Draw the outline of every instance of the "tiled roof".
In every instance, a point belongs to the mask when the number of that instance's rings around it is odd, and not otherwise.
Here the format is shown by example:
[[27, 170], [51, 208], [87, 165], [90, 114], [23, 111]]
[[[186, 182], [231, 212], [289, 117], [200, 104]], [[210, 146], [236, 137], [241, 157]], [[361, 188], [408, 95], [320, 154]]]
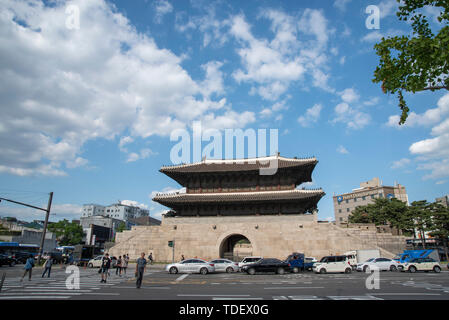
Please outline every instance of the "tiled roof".
[[191, 164], [185, 164], [170, 166], [164, 166], [159, 170], [164, 173], [179, 172], [189, 173], [194, 172], [218, 172], [241, 171], [249, 171], [263, 169], [269, 170], [271, 168], [281, 168], [296, 167], [305, 165], [316, 164], [317, 162], [315, 157], [300, 159], [282, 157], [278, 155], [278, 156], [263, 157], [259, 158], [243, 159], [217, 160], [203, 160], [203, 161]]
[[261, 201], [284, 200], [306, 199], [318, 196], [322, 197], [325, 193], [322, 189], [308, 190], [292, 189], [294, 190], [269, 191], [247, 192], [234, 192], [212, 193], [199, 193], [201, 194], [184, 193], [157, 194], [153, 199], [153, 200], [162, 204], [167, 203], [175, 204], [176, 203], [197, 203], [224, 202], [247, 201]]

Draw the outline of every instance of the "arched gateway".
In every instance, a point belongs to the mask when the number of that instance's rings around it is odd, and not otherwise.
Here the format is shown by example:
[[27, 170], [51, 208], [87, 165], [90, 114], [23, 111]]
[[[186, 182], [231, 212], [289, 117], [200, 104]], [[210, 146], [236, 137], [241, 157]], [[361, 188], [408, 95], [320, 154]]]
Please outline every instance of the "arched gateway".
[[222, 240], [219, 250], [219, 254], [220, 258], [224, 258], [229, 259], [233, 261], [239, 261], [243, 259], [243, 257], [252, 255], [253, 249], [252, 244], [248, 238], [241, 234], [232, 234]]

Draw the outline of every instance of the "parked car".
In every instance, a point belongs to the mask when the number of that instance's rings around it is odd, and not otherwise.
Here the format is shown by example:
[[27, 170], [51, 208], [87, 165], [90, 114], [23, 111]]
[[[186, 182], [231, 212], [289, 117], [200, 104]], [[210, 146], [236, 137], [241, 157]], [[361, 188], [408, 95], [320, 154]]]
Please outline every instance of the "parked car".
[[278, 259], [268, 258], [264, 258], [257, 262], [242, 266], [242, 271], [246, 272], [252, 276], [258, 272], [274, 272], [278, 274], [283, 274], [287, 272], [291, 271], [291, 268], [287, 262], [284, 262]]
[[358, 263], [356, 267], [357, 271], [361, 271], [366, 272], [370, 270], [377, 269], [381, 271], [397, 271], [397, 269], [399, 265], [398, 261], [386, 258], [372, 258], [362, 263]]
[[226, 259], [214, 259], [216, 260], [211, 260], [210, 263], [214, 264], [215, 270], [215, 272], [228, 272], [226, 273], [238, 272], [239, 270], [239, 264], [230, 260]]
[[431, 258], [415, 258], [411, 260], [412, 261], [402, 263], [398, 267], [400, 271], [408, 271], [412, 273], [416, 272], [417, 271], [433, 271], [437, 273], [441, 272], [441, 268], [438, 262], [435, 260]]
[[243, 267], [250, 264], [255, 263], [263, 259], [263, 257], [257, 256], [249, 256], [251, 257], [246, 257], [238, 264], [240, 269], [241, 271]]
[[314, 264], [313, 269], [314, 273], [323, 273], [321, 274], [328, 273], [352, 273], [352, 268], [350, 264], [349, 260], [347, 256], [325, 256], [318, 262]]
[[308, 270], [312, 270], [313, 266], [315, 262], [307, 261], [306, 260], [304, 254], [300, 253], [294, 253], [290, 255], [289, 255], [285, 261], [287, 263], [288, 263], [293, 273], [297, 273], [300, 271]]
[[27, 259], [28, 259], [30, 255], [33, 255], [36, 259], [37, 255], [36, 253], [24, 252], [22, 251], [12, 252], [12, 257], [17, 261], [15, 262], [20, 263], [25, 264]]
[[15, 265], [16, 264], [16, 260], [9, 255], [5, 254], [0, 254], [0, 266], [5, 265], [9, 265], [11, 267]]
[[215, 272], [215, 265], [207, 261], [199, 259], [188, 259], [177, 263], [170, 264], [166, 266], [165, 271], [166, 271], [172, 274], [181, 273], [198, 273], [205, 274]]
[[319, 261], [314, 257], [305, 257], [305, 262], [308, 263], [314, 263]]

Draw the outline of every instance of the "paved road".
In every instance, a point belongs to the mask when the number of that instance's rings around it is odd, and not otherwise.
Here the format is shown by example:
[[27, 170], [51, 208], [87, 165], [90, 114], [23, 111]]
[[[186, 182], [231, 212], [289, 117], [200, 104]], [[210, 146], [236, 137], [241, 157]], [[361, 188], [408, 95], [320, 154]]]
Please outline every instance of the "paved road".
[[136, 289], [132, 265], [128, 270], [128, 275], [120, 277], [116, 276], [114, 271], [106, 284], [100, 283], [98, 269], [88, 269], [80, 268], [80, 288], [76, 290], [66, 289], [66, 280], [69, 275], [58, 266], [53, 270], [51, 279], [40, 277], [41, 271], [35, 270], [32, 281], [25, 280], [21, 284], [20, 275], [24, 266], [16, 266], [12, 268], [4, 267], [0, 269], [0, 276], [4, 270], [8, 273], [3, 289], [0, 295], [0, 300], [23, 299], [86, 299], [90, 300], [97, 299], [106, 300], [110, 299], [199, 300], [341, 300], [408, 300], [412, 299], [425, 300], [430, 299], [449, 300], [449, 271], [445, 270], [439, 274], [431, 273], [418, 273], [384, 272], [380, 273], [380, 289], [367, 289], [365, 284], [368, 274], [354, 272], [350, 274], [316, 274], [308, 272], [299, 274], [287, 274], [283, 275], [263, 274], [252, 276], [243, 273], [198, 275], [200, 274], [182, 274], [172, 275], [165, 272], [158, 266], [152, 266], [147, 270], [141, 289]]

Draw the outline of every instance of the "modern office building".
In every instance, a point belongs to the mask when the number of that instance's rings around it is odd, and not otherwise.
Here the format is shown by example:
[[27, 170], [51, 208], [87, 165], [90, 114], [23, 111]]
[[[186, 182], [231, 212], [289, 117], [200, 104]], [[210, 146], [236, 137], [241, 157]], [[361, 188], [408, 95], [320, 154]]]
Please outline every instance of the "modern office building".
[[384, 186], [378, 178], [372, 178], [374, 179], [360, 183], [360, 188], [354, 189], [350, 192], [333, 196], [334, 212], [337, 225], [348, 222], [348, 217], [356, 207], [373, 203], [376, 198], [395, 198], [408, 204], [408, 197], [404, 186], [397, 184], [394, 186]]

